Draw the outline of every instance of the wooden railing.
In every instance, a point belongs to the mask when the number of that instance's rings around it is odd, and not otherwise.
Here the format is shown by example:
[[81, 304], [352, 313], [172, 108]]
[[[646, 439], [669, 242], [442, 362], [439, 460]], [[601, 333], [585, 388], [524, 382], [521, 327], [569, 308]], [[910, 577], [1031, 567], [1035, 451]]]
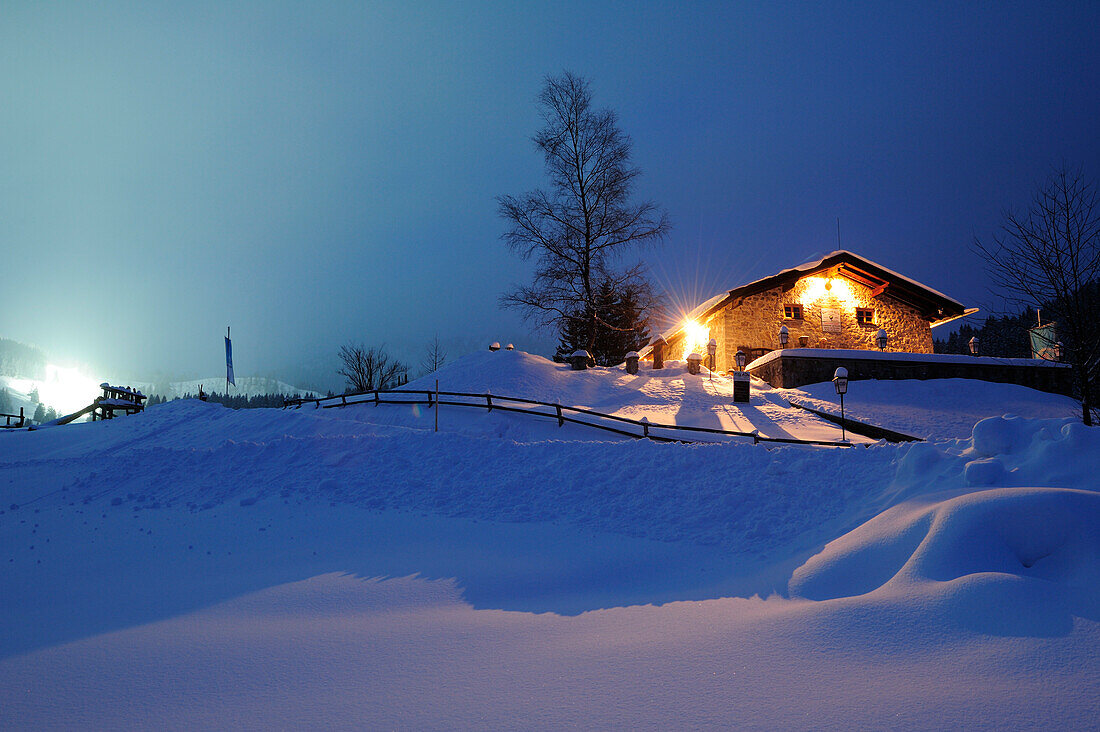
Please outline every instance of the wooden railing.
[[[26, 420], [23, 407], [20, 407], [19, 414], [17, 415], [4, 413], [0, 413], [0, 418], [4, 418], [4, 424], [0, 424], [0, 428], [21, 428], [26, 424]], [[13, 419], [16, 422], [13, 424]]]
[[[329, 397], [288, 399], [284, 403], [284, 408], [298, 408], [311, 403], [317, 408], [336, 408], [359, 404], [405, 404], [470, 407], [556, 419], [559, 427], [569, 423], [594, 428], [637, 439], [649, 439], [661, 442], [700, 442], [682, 437], [659, 434], [663, 431], [699, 433], [733, 437], [751, 438], [755, 444], [773, 443], [841, 447], [852, 447], [851, 443], [822, 440], [809, 440], [761, 436], [757, 430], [749, 432], [651, 422], [597, 412], [589, 409], [530, 399], [500, 396], [489, 393], [472, 393], [441, 391], [396, 389], [360, 392]], [[574, 414], [634, 427], [634, 431], [616, 426], [577, 418]], [[553, 412], [539, 411], [537, 407], [551, 408]]]

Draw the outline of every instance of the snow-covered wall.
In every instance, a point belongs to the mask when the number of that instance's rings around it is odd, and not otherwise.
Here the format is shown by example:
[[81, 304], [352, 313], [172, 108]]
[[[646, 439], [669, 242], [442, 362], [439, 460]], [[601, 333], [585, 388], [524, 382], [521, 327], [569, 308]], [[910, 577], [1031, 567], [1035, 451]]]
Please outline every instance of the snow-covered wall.
[[1072, 370], [1068, 365], [1033, 359], [1008, 359], [988, 357], [973, 357], [948, 354], [922, 354], [840, 349], [799, 349], [771, 351], [746, 366], [752, 375], [780, 388], [796, 388], [804, 385], [830, 381], [837, 367], [847, 368], [850, 380], [880, 379], [884, 380], [960, 378], [1021, 385], [1049, 393], [1072, 395]]

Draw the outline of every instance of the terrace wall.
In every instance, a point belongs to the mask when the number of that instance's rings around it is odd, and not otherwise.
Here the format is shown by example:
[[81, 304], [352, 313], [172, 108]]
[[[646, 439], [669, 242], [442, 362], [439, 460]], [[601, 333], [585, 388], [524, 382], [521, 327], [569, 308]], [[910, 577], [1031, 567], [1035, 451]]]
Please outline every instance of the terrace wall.
[[760, 365], [750, 364], [749, 373], [774, 386], [782, 388], [795, 388], [803, 385], [830, 381], [837, 367], [847, 368], [850, 380], [879, 379], [883, 380], [964, 378], [1000, 383], [1011, 383], [1050, 393], [1073, 396], [1072, 369], [1067, 365], [1021, 359], [975, 358], [930, 355], [922, 359], [915, 357], [891, 359], [888, 354], [875, 353], [873, 358], [826, 354], [817, 354], [813, 356], [793, 355], [788, 350], [772, 356]]

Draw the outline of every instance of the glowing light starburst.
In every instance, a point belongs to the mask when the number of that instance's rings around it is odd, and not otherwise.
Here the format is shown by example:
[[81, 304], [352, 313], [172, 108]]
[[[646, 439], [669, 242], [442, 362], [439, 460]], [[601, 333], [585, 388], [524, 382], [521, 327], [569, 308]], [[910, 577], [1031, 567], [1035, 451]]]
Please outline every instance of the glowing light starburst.
[[681, 359], [685, 361], [690, 353], [706, 354], [707, 345], [710, 339], [710, 336], [708, 327], [693, 320], [686, 320], [683, 325], [684, 341], [683, 340], [684, 348]]

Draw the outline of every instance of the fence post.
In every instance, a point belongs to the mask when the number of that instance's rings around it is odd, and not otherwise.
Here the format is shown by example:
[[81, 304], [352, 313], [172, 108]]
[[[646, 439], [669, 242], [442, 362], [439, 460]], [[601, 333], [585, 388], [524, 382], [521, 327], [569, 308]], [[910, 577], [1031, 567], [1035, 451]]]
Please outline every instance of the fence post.
[[491, 413], [493, 406], [491, 398], [491, 392], [487, 392], [485, 396], [487, 401], [487, 412]]
[[562, 409], [560, 404], [555, 404], [558, 422], [559, 427], [563, 426], [564, 422], [562, 415]]
[[341, 398], [342, 402], [341, 406], [346, 406], [347, 404], [346, 399], [346, 395], [341, 395]]
[[647, 418], [643, 416], [640, 420], [640, 422], [643, 428], [643, 437], [648, 440], [649, 436], [649, 422]]
[[376, 389], [374, 392], [374, 402], [376, 406], [379, 404], [379, 393]]
[[754, 445], [760, 444], [759, 443], [759, 430], [757, 429], [751, 433], [754, 441]]

